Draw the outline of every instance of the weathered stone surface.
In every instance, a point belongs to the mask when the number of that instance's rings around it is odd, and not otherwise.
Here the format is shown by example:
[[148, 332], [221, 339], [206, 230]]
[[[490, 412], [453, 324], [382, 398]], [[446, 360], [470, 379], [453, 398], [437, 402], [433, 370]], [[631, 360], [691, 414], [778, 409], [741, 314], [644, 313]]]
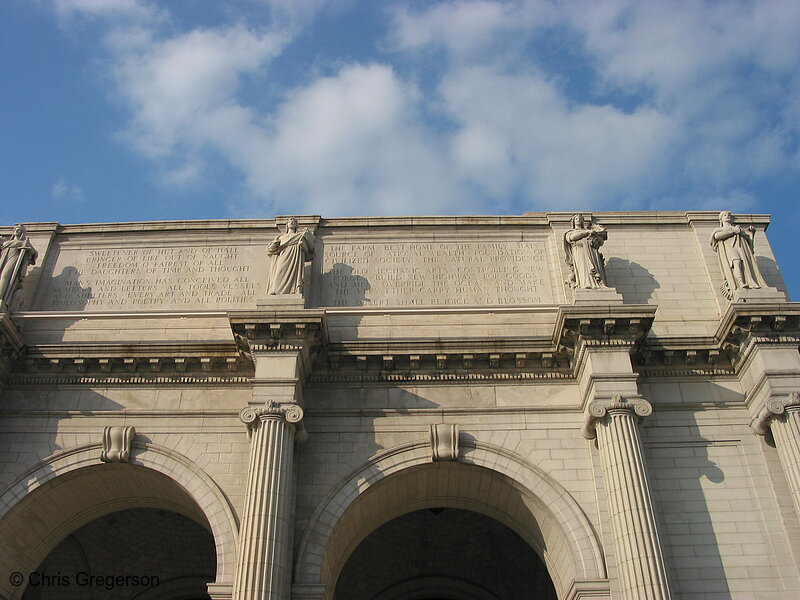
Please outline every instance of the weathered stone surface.
[[195, 310], [253, 305], [256, 298], [264, 295], [267, 269], [266, 253], [264, 245], [223, 245], [223, 241], [189, 245], [169, 241], [151, 245], [142, 244], [135, 240], [118, 239], [97, 245], [62, 243], [57, 254], [48, 261], [49, 278], [44, 282], [36, 307], [42, 310], [81, 311], [116, 310]]
[[553, 304], [555, 300], [550, 274], [551, 256], [545, 241], [508, 241], [500, 239], [479, 241], [439, 241], [422, 236], [416, 241], [401, 241], [388, 238], [355, 243], [325, 243], [319, 280], [319, 305], [324, 306], [402, 307], [425, 306], [472, 306], [538, 304]]
[[[800, 305], [789, 301], [766, 237], [767, 215], [740, 215], [738, 225], [756, 228], [755, 259], [766, 286], [723, 294], [724, 271], [709, 240], [719, 226], [717, 211], [585, 214], [603, 227], [604, 287], [571, 287], [565, 240], [577, 231], [571, 212], [471, 217], [298, 218], [298, 228], [314, 233], [314, 260], [303, 265], [303, 292], [268, 294], [269, 244], [288, 221], [262, 220], [66, 225], [35, 223], [26, 225], [39, 256], [15, 294], [15, 306], [0, 314], [0, 558], [0, 597], [18, 600], [27, 592], [7, 575], [48, 571], [72, 577], [87, 564], [99, 574], [115, 565], [77, 547], [87, 539], [119, 540], [139, 521], [163, 524], [163, 533], [135, 535], [138, 549], [161, 544], [162, 552], [128, 554], [124, 566], [141, 575], [172, 573], [158, 588], [136, 591], [140, 597], [201, 596], [204, 586], [215, 600], [237, 598], [331, 600], [335, 593], [349, 597], [638, 598], [708, 595], [765, 600], [800, 596], [800, 411]], [[158, 558], [196, 544], [199, 551], [168, 565], [153, 564]], [[84, 590], [40, 589], [42, 597], [78, 597]], [[198, 526], [179, 531], [186, 518]]]

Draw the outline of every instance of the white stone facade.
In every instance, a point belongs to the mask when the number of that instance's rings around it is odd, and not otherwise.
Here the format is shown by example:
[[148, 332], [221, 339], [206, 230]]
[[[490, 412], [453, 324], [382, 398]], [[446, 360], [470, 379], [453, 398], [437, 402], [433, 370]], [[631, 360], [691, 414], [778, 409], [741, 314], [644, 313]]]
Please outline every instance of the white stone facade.
[[25, 224], [27, 239], [39, 254], [0, 311], [0, 598], [185, 598], [298, 600], [647, 599], [789, 599], [800, 595], [800, 304], [790, 302], [764, 232], [770, 220], [766, 215], [736, 215], [734, 224], [753, 228], [755, 263], [766, 286], [734, 290], [710, 240], [720, 228], [719, 213], [704, 212], [584, 213], [603, 233], [604, 278], [595, 290], [573, 287], [564, 249], [573, 213], [537, 213], [497, 217], [297, 218], [297, 228], [315, 245], [295, 293], [268, 294], [269, 246], [289, 219], [83, 225]]

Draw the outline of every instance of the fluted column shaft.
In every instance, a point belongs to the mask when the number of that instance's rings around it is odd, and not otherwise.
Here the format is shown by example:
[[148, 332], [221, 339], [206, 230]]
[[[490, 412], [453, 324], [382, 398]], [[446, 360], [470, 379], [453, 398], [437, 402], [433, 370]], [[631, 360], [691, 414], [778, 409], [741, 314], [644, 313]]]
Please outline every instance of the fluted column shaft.
[[241, 413], [241, 419], [251, 427], [252, 433], [246, 496], [240, 531], [239, 554], [233, 596], [237, 600], [288, 600], [291, 575], [290, 523], [292, 504], [292, 471], [295, 436], [295, 425], [302, 419], [302, 409], [296, 405], [282, 405], [271, 403], [264, 407], [247, 407]]
[[629, 600], [667, 600], [670, 594], [649, 487], [637, 420], [652, 413], [651, 405], [641, 398], [626, 400], [616, 397], [608, 400], [596, 400], [590, 404], [585, 434], [590, 437], [596, 434], [607, 495], [610, 525], [616, 553], [622, 597]]
[[798, 515], [800, 517], [800, 393], [794, 392], [787, 397], [774, 397], [769, 399], [758, 418], [754, 420], [752, 425], [757, 434], [764, 435], [769, 428], [772, 432], [780, 462], [788, 483]]

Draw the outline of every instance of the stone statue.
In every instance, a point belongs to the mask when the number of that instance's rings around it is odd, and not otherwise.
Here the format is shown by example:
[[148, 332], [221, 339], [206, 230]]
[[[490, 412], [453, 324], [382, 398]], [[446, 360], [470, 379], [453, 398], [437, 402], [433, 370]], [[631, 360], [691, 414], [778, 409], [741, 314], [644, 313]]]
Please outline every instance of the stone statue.
[[16, 225], [10, 239], [3, 241], [0, 251], [0, 302], [9, 304], [25, 273], [28, 265], [34, 265], [38, 254], [26, 236], [26, 228], [22, 225]]
[[566, 261], [571, 269], [571, 274], [566, 283], [577, 289], [594, 289], [607, 288], [604, 258], [599, 249], [607, 239], [608, 235], [606, 229], [597, 224], [586, 226], [582, 214], [575, 214], [571, 222], [572, 228], [564, 234], [564, 247], [566, 255]]
[[268, 294], [272, 295], [289, 294], [303, 294], [303, 277], [304, 263], [312, 260], [314, 253], [314, 234], [307, 228], [299, 231], [296, 217], [290, 217], [286, 225], [285, 233], [275, 238], [267, 247], [267, 253], [272, 259], [267, 289]]
[[722, 211], [719, 215], [720, 227], [714, 230], [710, 241], [712, 246], [717, 253], [725, 281], [722, 286], [722, 292], [728, 299], [732, 298], [735, 291], [741, 289], [759, 289], [763, 287], [767, 287], [759, 271], [754, 254], [754, 240], [756, 229], [752, 226], [745, 229], [735, 224], [731, 211]]

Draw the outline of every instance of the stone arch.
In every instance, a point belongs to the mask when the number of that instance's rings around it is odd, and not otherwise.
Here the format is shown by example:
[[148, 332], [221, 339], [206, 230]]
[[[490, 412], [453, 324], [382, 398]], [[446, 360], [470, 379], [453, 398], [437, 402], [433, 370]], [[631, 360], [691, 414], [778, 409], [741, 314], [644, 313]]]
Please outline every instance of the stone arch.
[[339, 571], [354, 549], [369, 533], [390, 520], [412, 510], [437, 506], [446, 506], [474, 511], [496, 519], [518, 533], [540, 556], [546, 565], [560, 599], [578, 598], [582, 591], [593, 591], [598, 598], [608, 594], [608, 582], [603, 552], [595, 531], [575, 500], [564, 488], [545, 473], [512, 452], [478, 441], [469, 441], [462, 445], [462, 452], [458, 462], [431, 462], [429, 442], [405, 444], [380, 453], [354, 471], [335, 488], [315, 512], [300, 543], [295, 572], [297, 597], [331, 598]]
[[[101, 444], [90, 444], [70, 448], [49, 457], [24, 473], [0, 496], [0, 538], [8, 541], [5, 552], [0, 552], [0, 568], [15, 566], [7, 571], [35, 569], [53, 547], [73, 530], [103, 515], [128, 508], [164, 508], [189, 517], [210, 530], [214, 538], [217, 560], [216, 585], [225, 587], [234, 580], [238, 524], [233, 510], [224, 494], [211, 477], [187, 458], [173, 450], [150, 443], [134, 442], [129, 464], [104, 464], [99, 460]], [[0, 596], [15, 598], [22, 593], [22, 588], [8, 588], [8, 580], [0, 580]], [[59, 500], [69, 496], [69, 503]]]

